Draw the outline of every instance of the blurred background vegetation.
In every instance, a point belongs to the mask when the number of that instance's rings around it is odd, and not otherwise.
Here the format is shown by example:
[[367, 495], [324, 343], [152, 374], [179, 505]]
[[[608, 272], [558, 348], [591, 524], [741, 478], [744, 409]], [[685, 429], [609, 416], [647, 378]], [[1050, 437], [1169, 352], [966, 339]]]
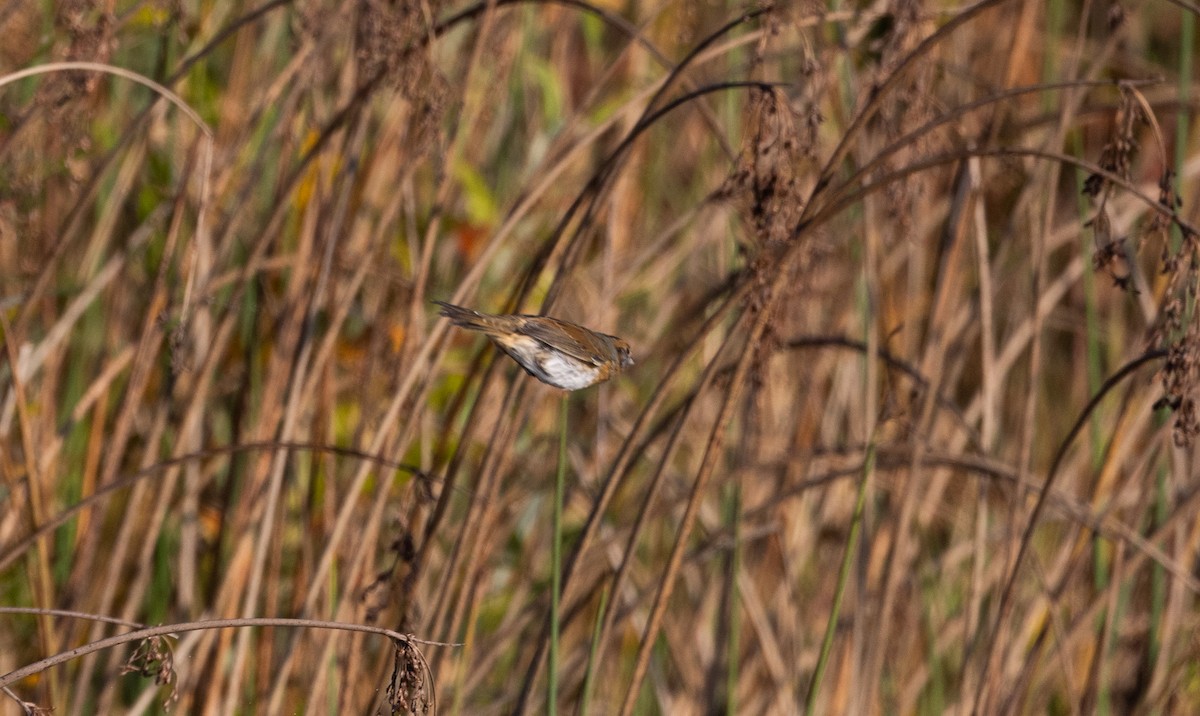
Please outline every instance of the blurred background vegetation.
[[[547, 712], [547, 673], [558, 675], [557, 707], [571, 713], [1180, 713], [1200, 710], [1196, 557], [1200, 546], [1200, 485], [1195, 448], [1200, 349], [1193, 313], [1197, 282], [1196, 4], [1190, 0], [1068, 0], [733, 2], [330, 0], [105, 2], [12, 0], [0, 6], [0, 75], [43, 65], [47, 72], [0, 86], [0, 606], [82, 613], [0, 613], [0, 675], [134, 627], [221, 618], [290, 617], [373, 625], [456, 646], [396, 645], [377, 635], [298, 627], [207, 629], [97, 651], [8, 684], [0, 713], [22, 713], [21, 699], [57, 713], [385, 713], [433, 706], [446, 713]], [[433, 298], [498, 312], [550, 313], [629, 340], [638, 365], [613, 381], [562, 400], [473, 335], [447, 329]], [[568, 423], [561, 648], [549, 660], [553, 489], [562, 420]], [[175, 91], [207, 129], [152, 88], [102, 71], [54, 69], [63, 60], [126, 68]]]

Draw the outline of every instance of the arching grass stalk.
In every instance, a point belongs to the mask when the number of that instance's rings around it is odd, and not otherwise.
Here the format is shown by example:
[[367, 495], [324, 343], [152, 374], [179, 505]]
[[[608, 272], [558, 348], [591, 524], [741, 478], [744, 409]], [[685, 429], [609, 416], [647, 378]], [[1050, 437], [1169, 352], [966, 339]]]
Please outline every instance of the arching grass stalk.
[[807, 696], [805, 713], [816, 713], [815, 706], [821, 680], [828, 663], [842, 603], [857, 547], [865, 505], [867, 478], [873, 471], [876, 445], [872, 440], [867, 446], [861, 479], [859, 485], [851, 527], [843, 559], [840, 568], [833, 602], [820, 653]]
[[565, 487], [565, 476], [567, 460], [566, 446], [567, 442], [568, 405], [569, 393], [564, 392], [561, 405], [559, 450], [553, 509], [552, 567], [552, 587], [550, 617], [551, 625], [547, 703], [547, 714], [555, 716], [557, 709], [559, 650], [559, 626], [562, 571], [562, 516]]

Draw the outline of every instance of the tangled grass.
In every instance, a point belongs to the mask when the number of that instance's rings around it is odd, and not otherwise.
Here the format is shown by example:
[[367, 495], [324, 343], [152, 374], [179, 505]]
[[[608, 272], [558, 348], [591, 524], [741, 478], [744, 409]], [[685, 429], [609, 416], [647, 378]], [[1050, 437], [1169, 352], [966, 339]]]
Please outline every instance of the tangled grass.
[[[762, 4], [271, 0], [251, 9], [220, 3], [13, 3], [0, 10], [0, 324], [5, 348], [0, 373], [0, 680], [8, 713], [299, 713], [543, 713], [996, 713], [1187, 712], [1200, 708], [1195, 632], [1200, 510], [1195, 440], [1200, 430], [1200, 348], [1193, 78], [1195, 3], [916, 2]], [[572, 397], [560, 419], [560, 396], [435, 317], [434, 298], [494, 311], [546, 312], [628, 339], [638, 365], [615, 381]], [[550, 516], [562, 418], [569, 422], [563, 540], [555, 543]], [[549, 625], [554, 544], [563, 550], [560, 628]]]

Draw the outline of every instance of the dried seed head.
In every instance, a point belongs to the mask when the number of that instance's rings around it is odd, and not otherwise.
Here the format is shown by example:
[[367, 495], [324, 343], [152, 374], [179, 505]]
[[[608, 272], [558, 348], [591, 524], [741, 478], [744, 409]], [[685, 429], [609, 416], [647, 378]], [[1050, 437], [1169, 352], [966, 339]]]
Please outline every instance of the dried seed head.
[[432, 678], [428, 665], [424, 657], [411, 641], [396, 641], [393, 671], [387, 689], [387, 703], [392, 714], [424, 714], [432, 711], [435, 703]]

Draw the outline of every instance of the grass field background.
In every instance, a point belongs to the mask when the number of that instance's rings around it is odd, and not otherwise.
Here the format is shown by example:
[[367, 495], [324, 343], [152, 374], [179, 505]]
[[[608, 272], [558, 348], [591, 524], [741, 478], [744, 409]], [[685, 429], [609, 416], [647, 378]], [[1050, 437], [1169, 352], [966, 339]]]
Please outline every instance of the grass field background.
[[[1194, 307], [1200, 280], [1195, 4], [1189, 0], [780, 2], [436, 2], [432, 0], [98, 2], [13, 0], [0, 7], [0, 668], [0, 714], [22, 714], [21, 700], [66, 716], [96, 713], [407, 713], [671, 713], [1185, 713], [1199, 710], [1200, 334]], [[435, 298], [494, 312], [549, 313], [629, 340], [637, 364], [614, 381], [562, 398], [485, 343], [436, 317]], [[560, 633], [549, 629], [555, 543], [563, 557]], [[567, 471], [560, 537], [552, 527], [559, 461]], [[313, 621], [215, 627], [195, 622], [248, 618]], [[115, 636], [102, 647], [54, 664], [39, 661]], [[175, 636], [120, 636], [161, 624]]]

